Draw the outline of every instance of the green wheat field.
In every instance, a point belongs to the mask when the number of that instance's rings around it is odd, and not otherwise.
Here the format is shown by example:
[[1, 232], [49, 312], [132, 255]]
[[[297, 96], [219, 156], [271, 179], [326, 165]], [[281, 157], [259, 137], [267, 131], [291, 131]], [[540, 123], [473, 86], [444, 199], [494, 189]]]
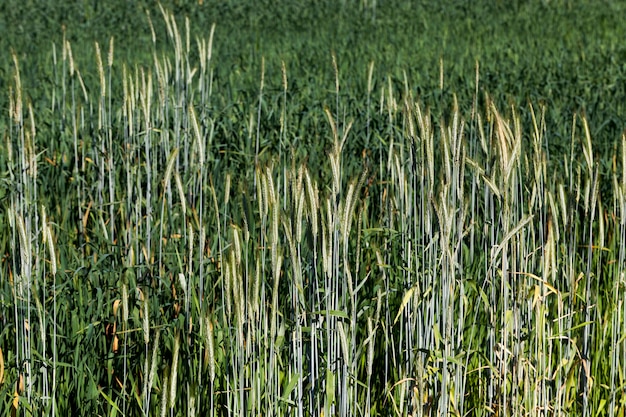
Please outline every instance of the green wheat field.
[[626, 409], [626, 3], [612, 0], [411, 1], [405, 0], [270, 0], [59, 1], [5, 0], [0, 11], [0, 416], [366, 416], [625, 416]]

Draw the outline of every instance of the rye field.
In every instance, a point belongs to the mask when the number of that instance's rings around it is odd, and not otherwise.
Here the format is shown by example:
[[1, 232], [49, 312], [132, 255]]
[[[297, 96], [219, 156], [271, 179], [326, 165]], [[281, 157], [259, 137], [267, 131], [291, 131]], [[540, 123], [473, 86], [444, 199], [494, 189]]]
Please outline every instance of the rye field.
[[0, 414], [12, 416], [449, 416], [624, 416], [626, 409], [626, 45], [626, 3], [611, 0], [413, 1], [402, 0], [270, 1], [266, 0], [58, 1], [5, 0], [0, 9]]

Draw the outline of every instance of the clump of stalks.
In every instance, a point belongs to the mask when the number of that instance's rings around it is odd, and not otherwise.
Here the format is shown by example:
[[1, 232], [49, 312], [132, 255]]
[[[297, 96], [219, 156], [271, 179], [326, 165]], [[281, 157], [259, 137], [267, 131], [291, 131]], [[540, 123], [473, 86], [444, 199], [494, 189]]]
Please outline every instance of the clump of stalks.
[[[261, 136], [269, 80], [262, 60], [258, 106], [232, 135], [256, 131], [256, 143], [248, 172], [228, 172], [229, 155], [215, 137], [220, 122], [213, 86], [213, 26], [207, 39], [192, 40], [189, 20], [182, 31], [173, 15], [162, 9], [171, 52], [160, 53], [155, 45], [151, 66], [131, 68], [115, 62], [111, 40], [105, 66], [98, 43], [93, 47], [100, 87], [86, 86], [67, 40], [58, 61], [55, 49], [50, 131], [61, 143], [48, 144], [37, 131], [38, 111], [23, 97], [16, 55], [3, 159], [12, 183], [2, 231], [10, 237], [1, 271], [0, 401], [15, 414], [65, 415], [78, 407], [87, 414], [327, 416], [414, 415], [588, 415], [593, 411], [622, 416], [626, 368], [624, 273], [626, 229], [626, 137], [622, 138], [622, 159], [613, 161], [610, 179], [600, 174], [585, 116], [573, 117], [570, 155], [563, 156], [563, 168], [557, 176], [546, 161], [545, 109], [529, 105], [530, 123], [524, 124], [515, 109], [502, 113], [488, 97], [478, 97], [478, 68], [475, 101], [467, 116], [453, 97], [449, 118], [437, 120], [413, 97], [408, 83], [399, 97], [391, 82], [381, 88], [377, 105], [370, 99], [375, 85], [374, 63], [367, 69], [367, 120], [342, 119], [338, 57], [332, 56], [335, 79], [334, 109], [324, 111], [329, 137], [326, 167], [310, 167], [288, 155], [287, 65], [282, 61], [280, 79], [281, 146], [275, 162], [263, 156]], [[348, 176], [346, 146], [361, 134], [380, 156], [378, 167]], [[611, 181], [611, 197], [599, 193], [603, 181]]]

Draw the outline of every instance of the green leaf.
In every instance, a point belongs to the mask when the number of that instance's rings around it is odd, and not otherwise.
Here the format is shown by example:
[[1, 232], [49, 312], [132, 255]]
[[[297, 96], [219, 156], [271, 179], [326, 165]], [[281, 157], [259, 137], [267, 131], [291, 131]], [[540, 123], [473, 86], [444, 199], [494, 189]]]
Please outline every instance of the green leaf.
[[289, 403], [293, 403], [289, 398], [289, 397], [300, 379], [300, 374], [298, 373], [293, 373], [291, 376], [289, 381], [283, 392], [283, 394], [281, 398], [281, 400]]

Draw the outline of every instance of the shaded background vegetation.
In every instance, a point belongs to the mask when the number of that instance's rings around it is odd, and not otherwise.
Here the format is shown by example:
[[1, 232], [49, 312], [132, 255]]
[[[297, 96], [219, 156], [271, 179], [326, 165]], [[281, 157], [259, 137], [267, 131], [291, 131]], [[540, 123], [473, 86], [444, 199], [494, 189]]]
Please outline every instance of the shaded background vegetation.
[[[404, 89], [405, 76], [415, 95], [433, 107], [436, 116], [449, 108], [452, 93], [457, 95], [462, 108], [469, 108], [474, 97], [476, 61], [480, 66], [480, 90], [491, 94], [499, 106], [515, 105], [527, 115], [527, 101], [546, 104], [550, 129], [546, 136], [548, 149], [558, 154], [568, 150], [572, 113], [584, 111], [588, 116], [596, 148], [602, 156], [610, 155], [624, 125], [626, 54], [626, 27], [622, 20], [626, 7], [623, 2], [611, 1], [456, 1], [426, 2], [391, 0], [381, 2], [374, 8], [360, 2], [340, 1], [293, 2], [247, 1], [162, 2], [163, 6], [177, 15], [190, 17], [197, 36], [207, 36], [213, 22], [217, 23], [214, 53], [219, 63], [215, 69], [215, 87], [225, 99], [238, 104], [225, 109], [224, 118], [246, 119], [247, 109], [256, 105], [262, 60], [265, 56], [267, 93], [279, 96], [281, 89], [281, 60], [285, 61], [289, 77], [289, 100], [301, 106], [293, 111], [301, 120], [291, 138], [314, 142], [321, 133], [316, 121], [324, 106], [334, 103], [334, 77], [330, 53], [336, 53], [347, 115], [361, 111], [354, 101], [366, 91], [368, 64], [374, 60], [378, 83], [383, 85], [388, 77], [399, 92]], [[11, 72], [10, 49], [16, 50], [22, 64], [23, 83], [35, 105], [44, 103], [45, 84], [52, 82], [51, 51], [53, 43], [60, 46], [64, 26], [84, 73], [94, 74], [93, 43], [107, 44], [111, 36], [115, 37], [116, 61], [147, 65], [151, 62], [151, 34], [145, 11], [149, 11], [158, 33], [163, 27], [156, 1], [103, 1], [41, 2], [9, 0], [0, 5], [1, 54], [0, 86], [5, 91]], [[440, 59], [443, 63], [445, 79], [443, 92], [439, 90]], [[167, 39], [157, 36], [157, 42], [166, 49]], [[274, 128], [276, 121], [269, 116], [267, 130]], [[5, 113], [8, 99], [4, 94], [0, 99]]]

